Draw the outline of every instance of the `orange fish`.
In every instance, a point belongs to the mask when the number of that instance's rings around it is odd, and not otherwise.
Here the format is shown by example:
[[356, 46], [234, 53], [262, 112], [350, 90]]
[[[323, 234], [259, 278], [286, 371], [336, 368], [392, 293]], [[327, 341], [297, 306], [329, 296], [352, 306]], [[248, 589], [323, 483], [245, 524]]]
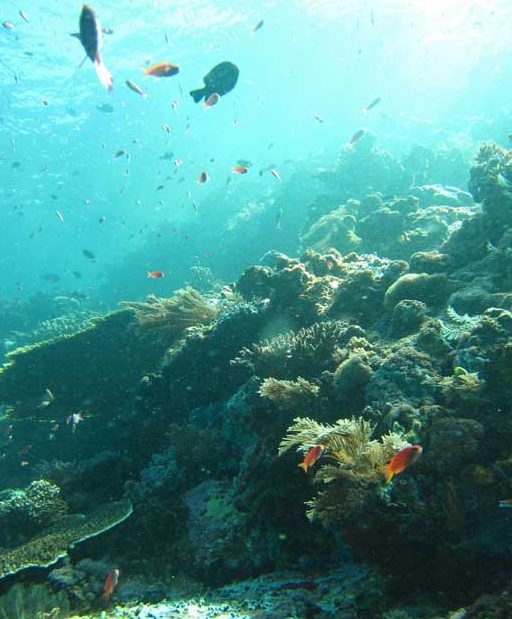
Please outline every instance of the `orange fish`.
[[179, 67], [170, 63], [166, 62], [160, 62], [162, 63], [157, 63], [150, 66], [143, 71], [146, 76], [165, 77], [170, 77], [179, 73]]
[[113, 569], [107, 576], [104, 585], [104, 591], [102, 596], [104, 601], [108, 601], [112, 595], [118, 583], [120, 573], [119, 569]]
[[204, 108], [208, 108], [212, 107], [217, 104], [220, 99], [220, 95], [218, 93], [214, 92], [207, 98], [204, 104]]
[[147, 277], [149, 278], [156, 279], [164, 277], [164, 272], [160, 271], [151, 271], [147, 272]]
[[207, 173], [203, 171], [204, 172], [201, 172], [197, 179], [197, 183], [201, 185], [207, 183], [209, 179], [209, 177]]
[[241, 174], [245, 174], [248, 172], [248, 168], [244, 166], [239, 165], [232, 167], [232, 173]]
[[403, 449], [396, 453], [387, 465], [383, 469], [387, 484], [390, 483], [394, 476], [402, 472], [417, 461], [422, 453], [423, 449], [420, 445], [413, 445]]
[[310, 468], [320, 459], [323, 454], [325, 450], [325, 446], [320, 444], [311, 447], [305, 456], [303, 461], [298, 466], [304, 470], [307, 474], [309, 468]]

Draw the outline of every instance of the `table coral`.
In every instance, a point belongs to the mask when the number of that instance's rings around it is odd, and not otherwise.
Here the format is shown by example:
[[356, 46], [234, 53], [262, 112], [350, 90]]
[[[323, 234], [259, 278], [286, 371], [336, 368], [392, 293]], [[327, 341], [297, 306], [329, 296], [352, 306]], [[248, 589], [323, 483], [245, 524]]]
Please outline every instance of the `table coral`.
[[15, 548], [0, 550], [0, 578], [15, 574], [30, 567], [48, 567], [67, 555], [68, 549], [85, 540], [95, 537], [121, 523], [131, 515], [132, 511], [131, 505], [127, 500], [103, 505], [88, 515], [76, 514], [63, 517], [49, 528], [36, 536], [31, 540]]

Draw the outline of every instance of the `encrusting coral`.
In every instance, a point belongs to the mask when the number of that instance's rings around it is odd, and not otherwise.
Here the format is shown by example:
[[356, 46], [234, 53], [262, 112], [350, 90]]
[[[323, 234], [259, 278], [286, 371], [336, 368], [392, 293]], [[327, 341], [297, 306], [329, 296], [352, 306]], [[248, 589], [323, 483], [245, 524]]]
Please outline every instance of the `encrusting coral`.
[[121, 306], [134, 312], [140, 333], [149, 332], [155, 332], [173, 337], [179, 337], [188, 329], [213, 322], [218, 317], [219, 309], [207, 301], [201, 294], [191, 287], [177, 290], [171, 298], [160, 298], [150, 294], [145, 302], [122, 301]]
[[314, 477], [314, 482], [326, 484], [328, 489], [319, 491], [313, 499], [306, 502], [307, 508], [307, 516], [311, 521], [318, 520], [325, 525], [342, 520], [361, 510], [371, 496], [376, 494], [376, 486], [383, 481], [382, 467], [400, 450], [410, 445], [398, 434], [391, 432], [383, 436], [378, 440], [372, 439], [374, 427], [362, 417], [346, 419], [341, 419], [332, 425], [326, 425], [309, 418], [296, 418], [279, 445], [279, 456], [295, 446], [299, 452], [306, 454], [314, 445], [324, 445], [325, 451]]

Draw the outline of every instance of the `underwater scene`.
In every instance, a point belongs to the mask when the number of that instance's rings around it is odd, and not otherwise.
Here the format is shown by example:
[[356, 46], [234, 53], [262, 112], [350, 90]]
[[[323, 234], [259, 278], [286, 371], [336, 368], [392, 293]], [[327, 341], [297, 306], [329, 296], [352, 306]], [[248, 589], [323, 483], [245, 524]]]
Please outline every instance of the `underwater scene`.
[[510, 0], [207, 0], [91, 0], [94, 4], [5, 0], [0, 15], [0, 619], [512, 619], [512, 73]]

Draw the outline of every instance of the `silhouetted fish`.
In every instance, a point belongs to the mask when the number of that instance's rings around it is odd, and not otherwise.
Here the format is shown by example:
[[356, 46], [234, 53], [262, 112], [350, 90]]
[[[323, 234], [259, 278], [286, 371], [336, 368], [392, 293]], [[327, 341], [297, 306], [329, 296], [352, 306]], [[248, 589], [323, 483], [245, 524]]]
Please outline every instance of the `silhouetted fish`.
[[102, 85], [110, 91], [113, 86], [113, 80], [112, 76], [104, 64], [99, 51], [101, 45], [102, 33], [101, 27], [97, 18], [93, 10], [86, 5], [83, 5], [79, 22], [80, 32], [72, 35], [77, 37], [81, 42], [88, 57], [93, 61], [98, 78]]
[[218, 95], [222, 96], [231, 91], [235, 86], [237, 82], [239, 74], [239, 70], [236, 65], [228, 61], [224, 61], [214, 67], [203, 79], [205, 86], [202, 88], [190, 91], [190, 94], [196, 103], [203, 99], [207, 100], [213, 93], [217, 93]]

